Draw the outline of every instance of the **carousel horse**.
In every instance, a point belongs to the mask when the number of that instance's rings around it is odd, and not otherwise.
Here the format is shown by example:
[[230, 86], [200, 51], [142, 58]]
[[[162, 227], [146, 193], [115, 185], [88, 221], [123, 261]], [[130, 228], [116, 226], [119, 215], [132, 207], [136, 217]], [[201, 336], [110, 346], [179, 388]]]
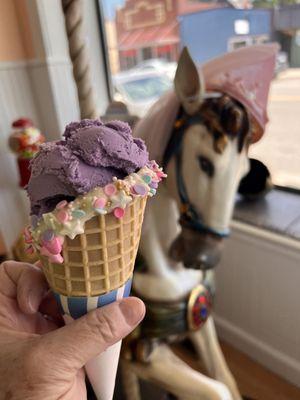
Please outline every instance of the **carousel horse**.
[[[180, 399], [241, 400], [241, 396], [220, 348], [211, 314], [213, 289], [209, 272], [219, 261], [224, 237], [228, 237], [235, 196], [241, 178], [247, 174], [249, 168], [248, 147], [262, 136], [267, 119], [266, 110], [268, 91], [273, 74], [277, 45], [263, 45], [242, 49], [208, 62], [198, 71], [186, 47], [181, 53], [174, 81], [175, 90], [162, 97], [136, 126], [134, 134], [145, 139], [151, 157], [162, 163], [168, 176], [165, 186], [160, 189], [155, 202], [148, 204], [141, 241], [140, 252], [147, 269], [135, 272], [134, 290], [146, 303], [147, 310], [146, 317], [135, 337], [125, 345], [121, 366], [124, 376], [125, 390], [128, 400], [140, 400], [138, 378], [151, 381]], [[173, 353], [170, 342], [189, 338], [197, 354], [206, 367], [208, 377], [194, 370]]]

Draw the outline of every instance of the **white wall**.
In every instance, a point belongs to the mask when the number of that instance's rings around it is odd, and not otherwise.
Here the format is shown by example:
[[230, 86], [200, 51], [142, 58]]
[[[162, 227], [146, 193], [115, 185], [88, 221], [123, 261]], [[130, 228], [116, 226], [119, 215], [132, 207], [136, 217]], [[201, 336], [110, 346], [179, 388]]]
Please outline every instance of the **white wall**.
[[300, 387], [300, 289], [300, 242], [245, 225], [234, 221], [232, 236], [226, 244], [221, 264], [216, 270], [217, 290], [215, 309], [217, 326], [220, 336], [267, 367]]
[[7, 143], [11, 128], [11, 122], [22, 116], [26, 116], [33, 119], [37, 125], [41, 125], [38, 112], [35, 101], [32, 94], [30, 79], [27, 70], [26, 62], [18, 62], [4, 63], [3, 61], [0, 65], [0, 229], [2, 233], [6, 247], [9, 247], [14, 241], [27, 220], [28, 208], [28, 204], [24, 195], [18, 185], [19, 178], [17, 168], [16, 159], [9, 149]]
[[[63, 14], [60, 0], [26, 0], [27, 9], [31, 28], [35, 58], [26, 61], [0, 62], [0, 230], [3, 234], [6, 246], [10, 248], [27, 221], [28, 209], [28, 202], [22, 190], [18, 189], [18, 175], [15, 158], [10, 152], [7, 145], [7, 140], [10, 133], [12, 121], [23, 116], [31, 118], [46, 136], [48, 140], [57, 140], [61, 135], [66, 124], [73, 120], [79, 119], [79, 109], [76, 89], [72, 73], [72, 67], [70, 61]], [[90, 47], [92, 72], [97, 98], [99, 113], [103, 113], [108, 102], [103, 65], [98, 24], [96, 13], [96, 6], [94, 0], [84, 0], [84, 19], [87, 35], [87, 41]]]

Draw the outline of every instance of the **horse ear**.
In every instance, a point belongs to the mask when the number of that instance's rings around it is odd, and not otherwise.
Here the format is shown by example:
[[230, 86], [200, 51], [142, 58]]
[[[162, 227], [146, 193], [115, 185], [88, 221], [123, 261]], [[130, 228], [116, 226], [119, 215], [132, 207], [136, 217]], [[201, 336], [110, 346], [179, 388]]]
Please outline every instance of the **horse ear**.
[[177, 96], [183, 107], [188, 114], [192, 115], [197, 112], [203, 100], [204, 85], [202, 76], [201, 72], [199, 73], [195, 64], [191, 57], [187, 47], [184, 47], [179, 58], [178, 64], [176, 72], [174, 81], [175, 91]]

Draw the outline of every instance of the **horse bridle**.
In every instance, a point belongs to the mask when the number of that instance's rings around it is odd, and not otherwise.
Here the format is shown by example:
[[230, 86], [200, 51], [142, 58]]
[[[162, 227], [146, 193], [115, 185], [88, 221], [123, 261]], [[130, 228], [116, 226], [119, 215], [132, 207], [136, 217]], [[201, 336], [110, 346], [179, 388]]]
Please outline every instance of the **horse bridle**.
[[[223, 238], [229, 236], [230, 230], [222, 232], [214, 229], [206, 225], [194, 206], [189, 199], [182, 172], [182, 145], [185, 132], [189, 127], [196, 124], [203, 123], [203, 119], [198, 111], [194, 116], [188, 115], [181, 106], [180, 108], [175, 121], [174, 128], [166, 148], [163, 158], [163, 168], [166, 169], [172, 157], [175, 157], [175, 167], [177, 188], [181, 204], [180, 215], [180, 224], [185, 227], [203, 234], [209, 234], [219, 238]], [[213, 96], [208, 97], [217, 97], [216, 94]]]

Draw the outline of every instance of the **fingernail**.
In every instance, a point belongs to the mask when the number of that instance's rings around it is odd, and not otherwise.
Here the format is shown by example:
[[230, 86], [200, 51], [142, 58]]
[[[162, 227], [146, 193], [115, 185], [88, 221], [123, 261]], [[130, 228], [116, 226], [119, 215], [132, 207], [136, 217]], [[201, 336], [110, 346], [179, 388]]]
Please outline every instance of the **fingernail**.
[[41, 299], [45, 296], [46, 292], [45, 290], [36, 291], [34, 290], [30, 290], [28, 294], [28, 303], [29, 307], [32, 312], [36, 312], [38, 309], [41, 302]]
[[134, 326], [138, 324], [144, 317], [145, 313], [145, 305], [140, 299], [133, 297], [125, 299], [119, 303], [119, 307], [128, 325]]
[[28, 304], [29, 308], [32, 312], [36, 312], [37, 311], [36, 300], [36, 296], [32, 290], [30, 290], [30, 292], [28, 294]]

